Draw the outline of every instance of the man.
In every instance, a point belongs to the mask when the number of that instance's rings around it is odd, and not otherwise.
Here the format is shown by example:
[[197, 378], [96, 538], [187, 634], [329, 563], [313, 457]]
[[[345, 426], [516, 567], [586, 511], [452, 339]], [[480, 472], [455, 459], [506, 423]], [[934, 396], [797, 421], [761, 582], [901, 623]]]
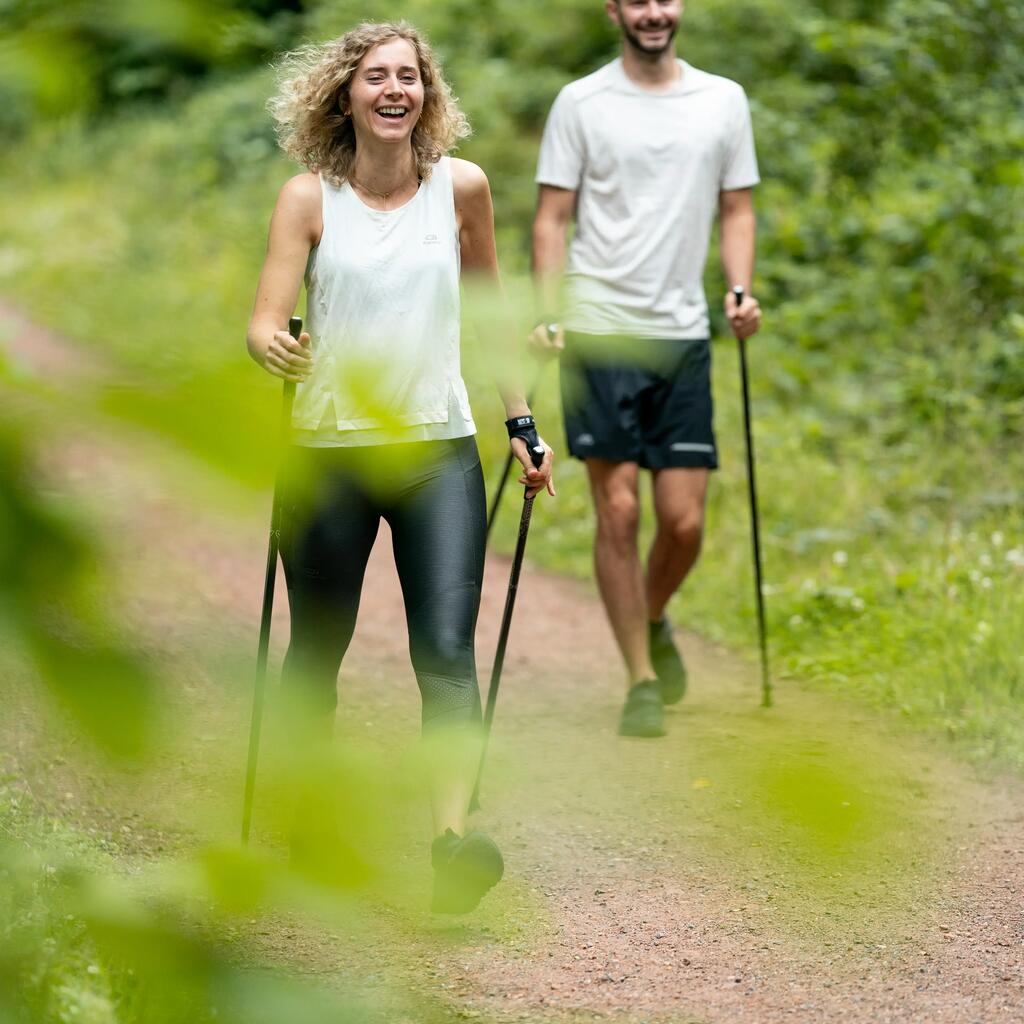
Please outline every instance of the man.
[[[758, 331], [762, 313], [751, 293], [756, 225], [750, 190], [759, 180], [747, 99], [741, 86], [676, 59], [673, 43], [683, 8], [682, 0], [607, 0], [605, 9], [622, 34], [622, 57], [560, 91], [548, 118], [538, 165], [539, 202], [533, 229], [533, 266], [543, 315], [531, 339], [536, 348], [563, 349], [562, 388], [570, 453], [585, 461], [596, 511], [595, 568], [602, 599], [628, 671], [629, 688], [618, 731], [625, 736], [663, 736], [663, 706], [682, 699], [687, 675], [665, 615], [666, 605], [693, 567], [701, 545], [709, 471], [717, 467], [710, 385], [710, 327], [702, 279], [715, 207], [720, 217], [722, 263], [728, 285], [745, 289], [741, 306], [727, 292], [724, 308], [736, 336], [747, 337]], [[657, 528], [644, 572], [638, 551], [639, 469], [651, 470]], [[575, 215], [576, 229], [566, 265], [567, 228]]]

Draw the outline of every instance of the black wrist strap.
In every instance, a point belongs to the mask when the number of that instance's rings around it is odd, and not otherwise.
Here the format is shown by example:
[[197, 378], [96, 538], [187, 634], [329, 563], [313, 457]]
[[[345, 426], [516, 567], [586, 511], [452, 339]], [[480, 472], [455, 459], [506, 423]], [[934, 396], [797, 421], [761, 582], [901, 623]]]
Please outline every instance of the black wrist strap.
[[532, 415], [509, 418], [505, 423], [510, 440], [517, 437], [523, 440], [526, 445], [534, 466], [539, 467], [544, 458], [544, 450], [538, 435], [534, 418]]
[[517, 436], [525, 438], [525, 431], [531, 430], [536, 431], [535, 418], [531, 415], [510, 418], [504, 422], [510, 439]]

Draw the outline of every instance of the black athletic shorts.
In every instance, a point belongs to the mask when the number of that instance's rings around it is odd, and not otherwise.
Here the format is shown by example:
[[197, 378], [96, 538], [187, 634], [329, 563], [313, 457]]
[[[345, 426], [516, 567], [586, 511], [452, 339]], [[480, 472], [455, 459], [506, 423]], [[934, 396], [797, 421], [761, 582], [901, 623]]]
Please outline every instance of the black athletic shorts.
[[713, 425], [710, 342], [705, 340], [622, 338], [569, 333], [561, 361], [561, 387], [569, 452], [578, 459], [597, 458], [618, 462], [635, 462], [648, 469], [683, 467], [716, 469], [718, 464]]

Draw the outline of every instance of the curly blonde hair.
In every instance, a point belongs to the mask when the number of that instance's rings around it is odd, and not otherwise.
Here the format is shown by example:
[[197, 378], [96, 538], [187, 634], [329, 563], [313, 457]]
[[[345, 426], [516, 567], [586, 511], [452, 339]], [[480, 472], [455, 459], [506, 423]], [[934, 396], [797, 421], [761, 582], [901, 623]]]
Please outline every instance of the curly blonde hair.
[[428, 179], [434, 164], [471, 130], [436, 62], [428, 43], [409, 22], [393, 23], [364, 23], [337, 39], [321, 44], [308, 44], [285, 55], [277, 65], [279, 85], [277, 94], [267, 103], [275, 122], [279, 144], [289, 156], [338, 187], [350, 177], [355, 159], [356, 139], [351, 117], [347, 114], [350, 84], [358, 66], [368, 51], [381, 43], [396, 39], [406, 39], [416, 52], [420, 76], [424, 87], [424, 105], [411, 139], [419, 176]]

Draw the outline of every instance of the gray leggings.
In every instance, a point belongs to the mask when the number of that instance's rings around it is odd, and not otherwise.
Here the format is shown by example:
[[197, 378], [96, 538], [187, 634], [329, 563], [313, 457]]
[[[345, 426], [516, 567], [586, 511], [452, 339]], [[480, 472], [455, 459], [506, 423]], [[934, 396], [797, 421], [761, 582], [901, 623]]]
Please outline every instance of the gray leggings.
[[389, 523], [405, 607], [411, 659], [421, 693], [424, 728], [480, 720], [480, 703], [475, 664], [474, 636], [483, 576], [486, 515], [483, 476], [473, 437], [449, 440], [346, 448], [291, 447], [287, 462], [281, 551], [287, 580], [291, 620], [291, 640], [284, 667], [284, 682], [315, 713], [331, 714], [337, 705], [337, 673], [353, 633], [365, 568], [382, 517]]

